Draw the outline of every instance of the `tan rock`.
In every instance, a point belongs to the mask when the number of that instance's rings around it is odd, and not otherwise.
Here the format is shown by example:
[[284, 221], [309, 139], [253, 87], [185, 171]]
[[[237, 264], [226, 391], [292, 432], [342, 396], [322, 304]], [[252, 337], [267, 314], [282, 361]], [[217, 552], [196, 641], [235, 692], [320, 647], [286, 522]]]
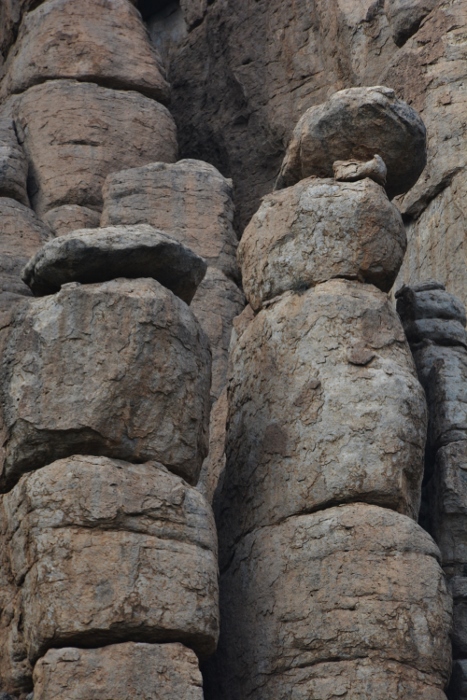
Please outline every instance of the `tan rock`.
[[99, 227], [100, 219], [100, 212], [84, 207], [77, 205], [63, 205], [47, 212], [42, 218], [48, 225], [56, 236], [61, 236], [76, 230], [87, 228], [95, 228]]
[[413, 361], [399, 320], [385, 295], [372, 286], [334, 279], [302, 294], [285, 293], [278, 301], [259, 313], [239, 338], [231, 357], [226, 471], [219, 522], [225, 547], [222, 556], [229, 556], [229, 544], [254, 528], [278, 522], [289, 516], [343, 502], [365, 501], [387, 507], [416, 518], [418, 513], [426, 430], [426, 407], [424, 393], [416, 377]]
[[198, 288], [191, 304], [191, 309], [208, 337], [212, 353], [212, 373], [211, 396], [213, 400], [217, 399], [225, 387], [227, 376], [228, 353], [232, 328], [233, 320], [243, 309], [245, 305], [245, 299], [243, 294], [236, 284], [215, 267], [209, 267], [205, 276]]
[[298, 122], [287, 150], [278, 180], [278, 187], [286, 187], [312, 175], [325, 178], [333, 175], [333, 163], [337, 160], [351, 160], [368, 161], [377, 153], [387, 166], [387, 178], [386, 189], [390, 198], [408, 191], [415, 183], [426, 165], [426, 131], [423, 122], [413, 108], [396, 97], [394, 90], [381, 86], [369, 88], [352, 88], [335, 93], [326, 103], [308, 109]]
[[177, 151], [175, 124], [167, 109], [155, 101], [135, 92], [106, 89], [95, 84], [66, 80], [53, 80], [31, 88], [21, 95], [11, 97], [2, 108], [3, 115], [14, 117], [24, 143], [26, 153], [33, 166], [31, 192], [33, 206], [40, 215], [59, 206], [75, 204], [91, 208], [99, 208], [102, 203], [101, 189], [107, 175], [112, 172], [154, 161], [172, 162], [176, 159]]
[[21, 279], [21, 270], [31, 256], [51, 238], [51, 233], [47, 226], [40, 221], [31, 209], [10, 198], [0, 196], [0, 292], [11, 292], [16, 294], [27, 295], [31, 294]]
[[212, 503], [219, 483], [223, 476], [226, 461], [225, 455], [226, 428], [228, 413], [227, 389], [225, 387], [222, 393], [212, 407], [210, 418], [209, 445], [209, 450], [208, 455], [204, 461], [201, 470], [197, 487], [209, 503]]
[[376, 154], [372, 160], [365, 162], [357, 161], [353, 160], [349, 161], [335, 161], [333, 165], [334, 178], [339, 181], [354, 182], [368, 177], [384, 187], [386, 185], [387, 171], [386, 165], [381, 157]]
[[136, 462], [155, 459], [193, 483], [197, 481], [199, 470], [206, 453], [209, 415], [210, 355], [207, 339], [187, 305], [152, 279], [119, 280], [93, 285], [66, 284], [58, 294], [34, 300], [16, 316], [7, 340], [1, 384], [3, 400], [2, 453], [2, 487], [13, 484], [23, 472], [38, 468], [56, 459], [76, 453], [100, 454]]
[[22, 629], [29, 660], [36, 661], [50, 646], [96, 646], [123, 641], [166, 642], [177, 641], [186, 643], [202, 656], [213, 652], [216, 644], [218, 628], [216, 534], [211, 509], [198, 491], [156, 463], [131, 464], [100, 457], [77, 456], [57, 461], [25, 477], [3, 500], [6, 524], [6, 538], [14, 577], [21, 590]]
[[238, 274], [235, 257], [237, 245], [237, 238], [232, 225], [234, 213], [231, 182], [227, 180], [211, 165], [200, 161], [187, 159], [172, 165], [157, 163], [116, 173], [108, 178], [103, 190], [104, 206], [101, 222], [101, 226], [146, 223], [166, 231], [206, 260], [209, 265], [221, 269], [227, 276], [235, 278]]
[[12, 198], [17, 200], [23, 204], [29, 207], [29, 200], [26, 187], [28, 171], [28, 164], [24, 151], [18, 142], [13, 120], [7, 119], [0, 119], [0, 196]]
[[51, 294], [59, 290], [61, 286], [70, 282], [91, 283], [102, 282], [121, 277], [130, 278], [153, 278], [189, 304], [205, 274], [207, 267], [205, 261], [185, 246], [163, 232], [146, 225], [78, 230], [52, 240], [45, 245], [32, 257], [23, 270], [22, 277], [36, 296]]
[[238, 255], [246, 297], [253, 308], [258, 309], [268, 300], [288, 290], [299, 290], [336, 277], [356, 279], [374, 284], [384, 291], [390, 291], [401, 265], [406, 245], [405, 229], [399, 211], [389, 201], [383, 189], [370, 179], [354, 182], [338, 182], [328, 179], [307, 178], [294, 186], [267, 196], [247, 227], [239, 247]]
[[34, 697], [38, 700], [55, 700], [66, 697], [67, 700], [99, 700], [110, 697], [114, 700], [178, 700], [203, 700], [202, 681], [195, 653], [179, 644], [156, 645], [127, 643], [98, 649], [79, 649], [75, 648], [51, 649], [36, 665], [34, 671]]
[[111, 11], [106, 0], [80, 0], [79, 4], [71, 0], [47, 0], [24, 16], [15, 45], [8, 57], [1, 91], [3, 95], [21, 92], [39, 83], [58, 78], [73, 79], [97, 83], [107, 87], [136, 90], [164, 103], [169, 100], [169, 88], [156, 50], [151, 45], [140, 14], [128, 0], [112, 0]]
[[[437, 547], [426, 532], [410, 519], [387, 509], [363, 504], [332, 508], [313, 514], [290, 518], [278, 525], [259, 529], [249, 534], [238, 544], [233, 561], [221, 579], [221, 616], [222, 622], [218, 674], [222, 698], [227, 700], [254, 697], [258, 700], [277, 698], [358, 698], [389, 697], [406, 700], [417, 687], [432, 698], [443, 698], [442, 690], [449, 677], [451, 662], [449, 635], [451, 616], [451, 602], [437, 558]], [[390, 695], [364, 694], [361, 690], [370, 687], [371, 667], [375, 668], [375, 679], [387, 677]], [[339, 667], [332, 662], [358, 661], [348, 675], [338, 677]], [[332, 694], [329, 687], [341, 689], [341, 694]], [[306, 683], [311, 693], [305, 696], [302, 689]], [[401, 686], [396, 683], [395, 672], [399, 673]]]

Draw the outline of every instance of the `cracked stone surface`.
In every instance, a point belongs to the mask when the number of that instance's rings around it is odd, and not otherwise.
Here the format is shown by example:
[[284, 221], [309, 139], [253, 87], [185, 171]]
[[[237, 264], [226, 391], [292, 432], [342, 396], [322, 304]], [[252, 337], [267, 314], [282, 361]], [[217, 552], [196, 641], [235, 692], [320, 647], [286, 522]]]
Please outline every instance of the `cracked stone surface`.
[[208, 341], [188, 306], [153, 279], [120, 279], [100, 284], [81, 285], [74, 283], [66, 284], [58, 294], [33, 300], [15, 316], [8, 328], [0, 384], [3, 397], [1, 468], [2, 488], [8, 488], [25, 472], [77, 452], [99, 454], [135, 462], [156, 459], [194, 484], [207, 451], [211, 362]]
[[214, 651], [218, 634], [217, 543], [214, 521], [210, 507], [198, 491], [157, 463], [133, 464], [107, 458], [77, 455], [55, 462], [24, 477], [3, 499], [3, 547], [8, 550], [13, 580], [19, 588], [18, 605], [22, 620], [20, 634], [27, 656], [33, 663], [52, 646], [98, 646], [125, 641], [161, 642], [184, 642], [203, 657]]
[[289, 516], [348, 501], [365, 501], [391, 508], [414, 518], [418, 516], [426, 430], [426, 402], [400, 322], [386, 295], [370, 285], [333, 279], [301, 294], [288, 293], [258, 314], [241, 335], [232, 352], [227, 443], [226, 450], [227, 462], [219, 523], [223, 543], [221, 556], [224, 561], [234, 540], [255, 528], [278, 522]]

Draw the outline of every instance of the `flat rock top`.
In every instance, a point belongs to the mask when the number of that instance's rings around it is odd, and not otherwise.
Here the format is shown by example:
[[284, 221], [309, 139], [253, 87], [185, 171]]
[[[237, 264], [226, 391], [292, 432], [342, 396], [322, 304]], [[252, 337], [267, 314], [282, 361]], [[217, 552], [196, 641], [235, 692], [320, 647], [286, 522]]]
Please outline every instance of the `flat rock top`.
[[165, 233], [148, 225], [118, 226], [99, 229], [82, 229], [50, 241], [32, 258], [23, 270], [23, 279], [37, 297], [57, 292], [62, 285], [70, 282], [91, 283], [102, 282], [121, 277], [130, 278], [153, 278], [189, 304], [205, 274], [207, 266], [204, 260], [184, 245]]
[[393, 90], [384, 86], [353, 88], [336, 92], [326, 103], [308, 109], [297, 124], [286, 154], [277, 183], [278, 188], [289, 186], [308, 176], [333, 177], [333, 163], [338, 160], [349, 160], [370, 161], [377, 153], [387, 166], [387, 191], [390, 198], [408, 191], [415, 183], [426, 165], [426, 130], [422, 120], [412, 107], [397, 98]]

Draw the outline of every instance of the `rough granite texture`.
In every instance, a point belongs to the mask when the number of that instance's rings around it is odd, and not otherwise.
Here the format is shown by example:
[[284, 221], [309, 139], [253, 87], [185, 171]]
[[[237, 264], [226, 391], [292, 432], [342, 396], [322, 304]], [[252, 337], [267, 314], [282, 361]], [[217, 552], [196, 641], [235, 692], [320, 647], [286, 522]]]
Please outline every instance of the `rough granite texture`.
[[426, 131], [422, 120], [413, 108], [397, 98], [394, 91], [384, 86], [353, 88], [337, 92], [326, 102], [305, 112], [295, 128], [284, 159], [277, 182], [277, 187], [287, 187], [308, 176], [329, 177], [333, 175], [333, 165], [335, 161], [352, 159], [369, 160], [376, 154], [382, 158], [387, 168], [386, 189], [390, 198], [406, 192], [415, 184], [426, 164]]
[[30, 292], [21, 279], [21, 272], [28, 259], [38, 251], [53, 236], [45, 224], [41, 222], [31, 209], [13, 199], [5, 197], [0, 197], [0, 292], [9, 292], [28, 296]]
[[230, 277], [238, 277], [236, 258], [237, 238], [233, 228], [234, 211], [232, 197], [232, 183], [224, 178], [212, 165], [195, 160], [183, 160], [175, 164], [153, 163], [140, 168], [134, 168], [111, 175], [106, 181], [103, 192], [104, 206], [100, 226], [146, 223], [166, 231], [204, 258], [210, 266], [217, 267]]
[[41, 216], [49, 210], [65, 204], [75, 204], [92, 208], [100, 208], [102, 204], [101, 189], [109, 173], [155, 161], [174, 162], [177, 156], [176, 129], [171, 115], [163, 105], [134, 91], [111, 90], [92, 83], [85, 83], [72, 80], [53, 80], [30, 88], [24, 93], [10, 97], [0, 109], [0, 115], [14, 117], [20, 138], [31, 165], [30, 192], [33, 207]]
[[89, 208], [77, 205], [63, 205], [50, 210], [42, 217], [56, 236], [64, 235], [73, 231], [85, 228], [98, 228], [100, 223], [100, 212]]
[[61, 286], [70, 282], [93, 283], [106, 281], [121, 277], [130, 278], [153, 278], [189, 304], [206, 272], [207, 266], [204, 260], [172, 237], [147, 225], [140, 225], [78, 230], [50, 241], [34, 255], [23, 270], [22, 278], [36, 296], [51, 294], [59, 290]]
[[198, 491], [157, 463], [131, 464], [102, 457], [74, 456], [56, 462], [23, 477], [14, 489], [3, 498], [3, 546], [8, 549], [12, 574], [20, 590], [21, 632], [28, 657], [33, 663], [52, 646], [98, 646], [124, 641], [183, 641], [203, 656], [214, 652], [218, 631], [217, 569], [216, 553], [217, 539], [211, 509]]
[[18, 141], [14, 123], [11, 119], [0, 119], [0, 196], [12, 198], [17, 200], [23, 204], [29, 207], [29, 200], [26, 187], [28, 171], [28, 164], [25, 153]]
[[47, 0], [25, 15], [21, 24], [16, 42], [5, 63], [5, 74], [0, 90], [0, 98], [12, 93], [23, 92], [33, 85], [62, 78], [91, 82], [113, 88], [139, 91], [163, 103], [168, 102], [170, 93], [156, 49], [152, 46], [138, 11], [128, 0], [112, 0], [111, 5], [105, 0]]
[[[318, 513], [289, 518], [278, 525], [257, 529], [242, 539], [228, 568], [221, 578], [221, 640], [210, 682], [217, 683], [217, 696], [227, 700], [240, 700], [251, 695], [255, 700], [316, 697], [334, 698], [328, 686], [335, 688], [340, 669], [336, 662], [369, 660], [368, 677], [376, 669], [376, 678], [392, 675], [396, 664], [405, 667], [399, 673], [403, 680], [399, 686], [393, 680], [389, 682], [390, 697], [405, 700], [416, 691], [423, 697], [443, 698], [442, 690], [449, 677], [451, 665], [449, 634], [451, 619], [451, 602], [438, 560], [439, 552], [431, 537], [410, 518], [373, 505], [357, 504], [331, 508]], [[372, 682], [363, 675], [351, 673], [340, 681], [342, 697], [374, 697], [362, 694], [362, 684]], [[307, 696], [300, 690], [305, 683], [312, 693]], [[316, 665], [326, 663], [321, 674]]]
[[153, 279], [128, 280], [120, 279], [100, 284], [84, 285], [69, 283], [56, 295], [34, 300], [17, 314], [9, 328], [0, 382], [3, 399], [2, 416], [1, 482], [3, 488], [11, 486], [23, 472], [38, 468], [56, 459], [76, 453], [100, 454], [136, 462], [156, 459], [194, 484], [207, 451], [211, 362], [207, 338], [187, 305]]
[[179, 644], [169, 644], [159, 645], [139, 643], [127, 643], [118, 645], [112, 645], [105, 648], [88, 650], [73, 648], [56, 649], [50, 650], [36, 665], [34, 671], [34, 698], [38, 700], [99, 700], [172, 700], [203, 700], [202, 680], [195, 653]]
[[419, 504], [426, 430], [426, 403], [400, 323], [385, 294], [370, 285], [333, 279], [302, 294], [285, 293], [278, 301], [259, 313], [242, 334], [231, 355], [232, 372], [229, 387], [229, 414], [226, 450], [227, 462], [218, 523], [222, 533], [221, 566], [235, 540], [255, 528], [281, 521], [287, 517], [348, 501], [365, 501], [388, 507], [417, 519]]
[[338, 182], [332, 179], [308, 178], [293, 186], [267, 196], [245, 231], [239, 246], [238, 255], [246, 297], [255, 310], [261, 308], [264, 302], [288, 290], [299, 290], [336, 277], [355, 279], [373, 284], [386, 292], [390, 290], [401, 266], [406, 246], [405, 230], [399, 211], [388, 199], [382, 187], [368, 178], [357, 182]]

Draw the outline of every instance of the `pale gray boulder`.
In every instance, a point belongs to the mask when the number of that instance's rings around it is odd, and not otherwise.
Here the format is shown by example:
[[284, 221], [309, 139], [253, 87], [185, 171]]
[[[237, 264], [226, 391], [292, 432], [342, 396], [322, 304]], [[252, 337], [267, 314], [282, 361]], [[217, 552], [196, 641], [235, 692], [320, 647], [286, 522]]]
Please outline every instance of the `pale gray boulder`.
[[79, 282], [85, 284], [103, 282], [120, 277], [131, 278], [153, 278], [186, 302], [190, 303], [207, 269], [205, 261], [171, 236], [148, 225], [120, 226], [97, 229], [82, 229], [51, 240], [28, 262], [23, 271], [23, 279], [37, 297], [54, 293], [69, 282]]

